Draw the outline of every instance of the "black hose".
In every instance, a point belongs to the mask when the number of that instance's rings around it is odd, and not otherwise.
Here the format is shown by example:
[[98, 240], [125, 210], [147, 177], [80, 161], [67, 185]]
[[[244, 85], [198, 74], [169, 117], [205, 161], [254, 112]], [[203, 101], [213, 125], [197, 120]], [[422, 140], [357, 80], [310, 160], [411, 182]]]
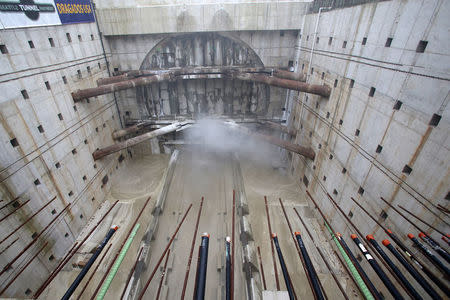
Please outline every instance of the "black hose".
[[106, 236], [99, 246], [98, 246], [96, 251], [91, 257], [87, 263], [78, 275], [64, 295], [61, 299], [64, 300], [68, 300], [81, 282], [103, 249], [112, 236], [116, 231], [119, 228], [116, 226], [112, 227], [112, 229], [111, 227]]
[[440, 296], [425, 279], [422, 275], [413, 268], [404, 258], [394, 247], [389, 241], [385, 239], [382, 242], [391, 252], [404, 267], [411, 275], [433, 299], [438, 300], [442, 299]]
[[198, 271], [197, 281], [196, 286], [196, 290], [194, 294], [196, 300], [203, 300], [205, 295], [206, 285], [207, 266], [208, 256], [209, 238], [209, 234], [205, 233], [204, 233], [201, 238], [202, 238], [200, 249], [200, 257]]
[[423, 299], [410, 283], [405, 277], [395, 264], [383, 250], [376, 241], [372, 235], [367, 235], [367, 239], [372, 245], [393, 271], [404, 285], [408, 291], [414, 299], [422, 300]]
[[378, 264], [377, 262], [367, 250], [356, 235], [352, 233], [351, 237], [355, 243], [361, 251], [378, 276], [382, 281], [388, 290], [394, 298], [395, 299], [404, 299], [403, 297], [391, 281]]
[[273, 233], [272, 236], [277, 252], [279, 258], [280, 264], [288, 293], [291, 300], [295, 300], [293, 290], [288, 272], [278, 241], [278, 239], [275, 233]]
[[318, 279], [317, 274], [309, 256], [306, 248], [299, 232], [295, 232], [295, 235], [300, 249], [305, 262], [306, 268], [310, 277], [312, 285], [318, 300], [323, 300], [324, 298]]

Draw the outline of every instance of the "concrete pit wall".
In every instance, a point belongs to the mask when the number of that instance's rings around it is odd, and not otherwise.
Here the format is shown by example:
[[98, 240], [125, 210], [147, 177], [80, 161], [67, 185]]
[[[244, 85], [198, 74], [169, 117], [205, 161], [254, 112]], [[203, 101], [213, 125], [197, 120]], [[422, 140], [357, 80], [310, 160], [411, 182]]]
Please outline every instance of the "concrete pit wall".
[[[5, 283], [14, 276], [21, 266], [48, 241], [48, 244], [41, 253], [2, 296], [22, 298], [31, 296], [37, 289], [66, 252], [108, 192], [114, 171], [127, 161], [119, 163], [120, 152], [94, 163], [91, 153], [97, 148], [114, 143], [110, 134], [121, 126], [112, 95], [101, 96], [89, 102], [85, 100], [75, 105], [70, 95], [70, 91], [93, 86], [97, 78], [108, 76], [99, 37], [95, 23], [85, 24], [2, 30], [0, 34], [0, 42], [2, 46], [0, 84], [2, 95], [0, 102], [0, 197], [2, 206], [16, 198], [19, 205], [30, 199], [30, 201], [10, 216], [1, 221], [0, 235], [2, 239], [55, 196], [57, 198], [0, 245], [0, 261], [2, 268], [16, 256], [67, 204], [71, 204], [68, 210], [13, 264], [12, 268], [1, 276], [0, 280]], [[5, 216], [16, 208], [11, 204], [0, 211], [1, 216]]]
[[[320, 84], [326, 83], [334, 87], [330, 99], [326, 101], [316, 96], [300, 94], [295, 103], [294, 110], [290, 117], [291, 125], [299, 131], [296, 140], [306, 144], [311, 143], [317, 154], [315, 161], [307, 161], [299, 156], [293, 156], [291, 163], [291, 171], [303, 188], [310, 191], [336, 229], [341, 231], [355, 253], [360, 253], [349, 237], [354, 232], [327, 198], [325, 192], [330, 193], [363, 234], [373, 234], [378, 241], [387, 238], [386, 234], [355, 205], [349, 197], [353, 197], [381, 222], [394, 231], [407, 245], [412, 246], [406, 234], [411, 233], [417, 236], [418, 231], [379, 199], [380, 195], [394, 205], [401, 205], [444, 232], [448, 227], [442, 219], [449, 221], [435, 206], [439, 204], [448, 208], [450, 179], [449, 172], [449, 150], [448, 139], [450, 110], [448, 106], [450, 85], [450, 76], [448, 66], [450, 62], [449, 43], [447, 36], [449, 25], [448, 13], [450, 5], [447, 1], [387, 1], [334, 10], [321, 14], [316, 37], [314, 31], [318, 14], [307, 14], [302, 36], [299, 69], [310, 72], [310, 83]], [[441, 238], [439, 234], [411, 217], [414, 222], [428, 232], [437, 240]], [[313, 42], [315, 47], [312, 65], [308, 65]], [[365, 270], [370, 270], [370, 266], [363, 261]], [[301, 116], [301, 100], [304, 105]], [[420, 49], [426, 43], [426, 49]]]

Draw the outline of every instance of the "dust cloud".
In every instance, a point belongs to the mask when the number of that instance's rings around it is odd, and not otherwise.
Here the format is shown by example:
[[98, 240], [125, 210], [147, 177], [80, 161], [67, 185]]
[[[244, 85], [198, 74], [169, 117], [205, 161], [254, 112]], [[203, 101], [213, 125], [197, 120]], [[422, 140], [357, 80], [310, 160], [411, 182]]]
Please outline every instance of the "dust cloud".
[[[240, 160], [244, 160], [259, 164], [270, 165], [277, 168], [282, 166], [281, 156], [279, 148], [264, 141], [261, 141], [256, 138], [247, 135], [232, 128], [235, 123], [223, 120], [206, 118], [198, 120], [191, 128], [185, 131], [185, 141], [197, 148], [200, 148], [201, 152], [212, 152], [218, 155], [228, 155], [232, 153], [238, 154]], [[257, 131], [257, 126], [252, 123], [238, 125], [249, 128], [253, 131]]]

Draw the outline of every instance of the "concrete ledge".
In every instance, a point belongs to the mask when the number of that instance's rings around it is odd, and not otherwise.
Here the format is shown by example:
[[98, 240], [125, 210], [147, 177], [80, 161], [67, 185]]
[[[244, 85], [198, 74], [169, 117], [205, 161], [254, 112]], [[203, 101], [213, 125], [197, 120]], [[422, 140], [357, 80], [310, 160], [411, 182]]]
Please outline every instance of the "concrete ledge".
[[306, 13], [310, 1], [300, 2], [296, 1], [268, 2], [220, 3], [176, 4], [133, 7], [126, 1], [127, 8], [119, 6], [112, 8], [104, 0], [97, 4], [97, 15], [104, 35], [130, 35], [147, 34], [222, 31], [267, 30], [294, 30], [299, 29], [301, 23], [299, 17]]

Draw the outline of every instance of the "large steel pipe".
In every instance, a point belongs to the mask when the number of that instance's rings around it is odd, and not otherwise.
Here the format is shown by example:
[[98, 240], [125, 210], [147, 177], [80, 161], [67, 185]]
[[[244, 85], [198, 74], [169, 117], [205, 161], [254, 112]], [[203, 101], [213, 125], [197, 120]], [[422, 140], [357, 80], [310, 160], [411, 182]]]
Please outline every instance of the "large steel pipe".
[[122, 81], [101, 86], [87, 89], [79, 90], [72, 92], [72, 97], [74, 102], [78, 102], [84, 99], [110, 93], [135, 87], [140, 86], [148, 85], [152, 83], [166, 81], [172, 79], [173, 75], [170, 73], [165, 73], [165, 74], [149, 76], [147, 77], [141, 77], [129, 80]]
[[307, 147], [296, 144], [280, 139], [276, 137], [262, 134], [254, 132], [247, 128], [233, 123], [227, 123], [229, 128], [234, 129], [242, 133], [256, 138], [278, 146], [287, 150], [297, 153], [313, 160], [314, 160], [315, 156], [315, 152], [311, 147]]
[[[300, 81], [281, 78], [274, 76], [269, 76], [267, 69], [259, 68], [227, 68], [219, 67], [217, 68], [184, 68], [180, 69], [155, 71], [139, 71], [136, 73], [128, 73], [104, 79], [98, 81], [99, 86], [97, 87], [80, 90], [72, 92], [72, 97], [75, 102], [88, 98], [110, 93], [134, 87], [148, 85], [152, 83], [173, 80], [178, 76], [191, 75], [214, 74], [223, 74], [232, 79], [237, 79], [245, 81], [250, 81], [262, 83], [273, 86], [315, 94], [326, 97], [330, 97], [331, 89], [328, 85], [318, 85], [308, 84]], [[131, 78], [135, 75], [144, 77]]]
[[135, 145], [145, 141], [146, 140], [162, 135], [175, 131], [180, 128], [187, 124], [184, 122], [177, 122], [175, 123], [156, 130], [131, 138], [119, 143], [97, 150], [93, 154], [94, 161], [103, 157], [121, 150]]
[[283, 70], [279, 69], [274, 69], [273, 71], [273, 75], [279, 78], [291, 80], [306, 82], [306, 77], [305, 75], [301, 73], [297, 73]]
[[294, 90], [319, 95], [325, 97], [329, 97], [331, 93], [331, 88], [327, 85], [319, 85], [309, 84], [302, 82], [294, 80], [283, 79], [275, 77], [271, 77], [266, 75], [260, 74], [238, 74], [234, 76], [237, 79], [245, 81], [251, 81], [258, 82], [273, 86]]

